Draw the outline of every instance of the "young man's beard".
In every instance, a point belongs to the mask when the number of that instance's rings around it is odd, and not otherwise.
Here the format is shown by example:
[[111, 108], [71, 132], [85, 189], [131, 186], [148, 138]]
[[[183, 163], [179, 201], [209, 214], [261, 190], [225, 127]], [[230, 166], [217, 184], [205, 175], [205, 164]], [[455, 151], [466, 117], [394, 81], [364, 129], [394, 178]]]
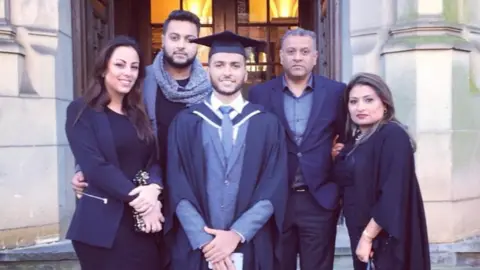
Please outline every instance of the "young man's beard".
[[228, 92], [221, 90], [218, 86], [218, 84], [214, 83], [213, 80], [211, 80], [214, 91], [224, 96], [231, 96], [239, 92], [243, 87], [243, 83], [240, 84], [235, 87], [234, 91], [230, 92]]
[[176, 62], [175, 61], [168, 53], [164, 53], [164, 61], [170, 66], [174, 68], [181, 69], [186, 68], [191, 66], [195, 60], [196, 54], [192, 57], [187, 59], [184, 63], [180, 63]]

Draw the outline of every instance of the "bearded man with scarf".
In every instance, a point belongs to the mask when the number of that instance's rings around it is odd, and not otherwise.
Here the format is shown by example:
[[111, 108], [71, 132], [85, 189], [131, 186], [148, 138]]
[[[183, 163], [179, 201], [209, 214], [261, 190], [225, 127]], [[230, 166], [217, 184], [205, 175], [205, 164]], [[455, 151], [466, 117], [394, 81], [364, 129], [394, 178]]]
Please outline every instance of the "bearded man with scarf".
[[[189, 41], [198, 37], [200, 30], [200, 19], [193, 13], [182, 10], [175, 10], [170, 13], [164, 24], [162, 40], [163, 44], [162, 50], [157, 55], [152, 64], [146, 68], [146, 75], [143, 88], [144, 102], [154, 131], [157, 136], [158, 157], [163, 177], [165, 176], [168, 129], [175, 116], [181, 111], [194, 104], [201, 103], [213, 91], [206, 72], [196, 57], [198, 45]], [[72, 180], [72, 186], [78, 197], [88, 185], [88, 178], [86, 182], [81, 169], [77, 164], [77, 171]], [[159, 248], [164, 250], [163, 246]]]
[[180, 10], [171, 12], [164, 25], [163, 48], [157, 55], [151, 65], [146, 68], [146, 77], [144, 83], [144, 98], [147, 111], [152, 123], [154, 131], [157, 135], [160, 161], [162, 169], [166, 168], [166, 148], [168, 129], [175, 116], [183, 109], [197, 103], [203, 102], [204, 98], [211, 93], [211, 85], [206, 73], [202, 65], [196, 57], [198, 44], [190, 43], [190, 40], [198, 37], [200, 26], [200, 21], [198, 17], [192, 13]]

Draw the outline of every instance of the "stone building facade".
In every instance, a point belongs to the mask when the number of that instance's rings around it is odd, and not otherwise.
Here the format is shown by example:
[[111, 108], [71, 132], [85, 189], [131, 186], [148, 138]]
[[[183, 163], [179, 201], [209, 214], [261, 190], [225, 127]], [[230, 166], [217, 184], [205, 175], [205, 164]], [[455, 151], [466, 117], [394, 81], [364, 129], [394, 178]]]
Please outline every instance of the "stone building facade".
[[[321, 62], [317, 71], [346, 82], [355, 73], [365, 71], [381, 74], [392, 88], [399, 119], [408, 125], [418, 144], [416, 156], [418, 175], [424, 198], [432, 252], [454, 254], [442, 258], [454, 263], [460, 258], [459, 254], [480, 252], [475, 245], [465, 245], [480, 235], [480, 119], [480, 1], [474, 0], [311, 0], [309, 4], [317, 10], [308, 18], [320, 36], [319, 45], [323, 51], [322, 61], [328, 58], [329, 66], [322, 71]], [[0, 126], [0, 225], [0, 248], [13, 248], [63, 239], [75, 204], [70, 185], [74, 162], [64, 133], [65, 108], [75, 95], [81, 63], [75, 55], [82, 45], [75, 36], [85, 30], [75, 16], [86, 16], [79, 8], [94, 2], [106, 4], [109, 0], [0, 0]], [[330, 31], [325, 32], [324, 8], [328, 15]], [[148, 43], [155, 39], [150, 31]], [[298, 0], [304, 8], [306, 0]], [[129, 33], [136, 32], [135, 28], [130, 27]], [[213, 23], [213, 31], [217, 30], [217, 24]], [[82, 41], [90, 42], [88, 37]]]
[[61, 224], [67, 224], [74, 205], [73, 196], [66, 180], [73, 175], [72, 163], [73, 159], [64, 133], [65, 109], [73, 97], [73, 75], [70, 1], [42, 0], [0, 0], [0, 93], [0, 206], [0, 248], [4, 248], [28, 245], [59, 238], [61, 234]]

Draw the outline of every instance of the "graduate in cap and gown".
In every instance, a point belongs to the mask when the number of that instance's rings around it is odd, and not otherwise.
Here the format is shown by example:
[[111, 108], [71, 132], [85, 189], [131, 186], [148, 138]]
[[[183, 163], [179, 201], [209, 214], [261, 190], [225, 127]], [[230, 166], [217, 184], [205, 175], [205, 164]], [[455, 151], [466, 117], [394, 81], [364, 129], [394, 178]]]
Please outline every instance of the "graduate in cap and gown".
[[169, 130], [167, 173], [167, 196], [165, 234], [172, 253], [171, 269], [176, 270], [231, 269], [242, 270], [269, 270], [280, 269], [281, 243], [280, 239], [286, 204], [288, 186], [287, 175], [287, 154], [284, 130], [276, 117], [259, 106], [248, 102], [241, 96], [241, 90], [247, 78], [245, 47], [252, 47], [261, 51], [263, 43], [227, 31], [190, 41], [211, 47], [209, 55], [209, 74], [214, 89], [212, 94], [201, 104], [195, 105], [180, 113], [174, 120]]

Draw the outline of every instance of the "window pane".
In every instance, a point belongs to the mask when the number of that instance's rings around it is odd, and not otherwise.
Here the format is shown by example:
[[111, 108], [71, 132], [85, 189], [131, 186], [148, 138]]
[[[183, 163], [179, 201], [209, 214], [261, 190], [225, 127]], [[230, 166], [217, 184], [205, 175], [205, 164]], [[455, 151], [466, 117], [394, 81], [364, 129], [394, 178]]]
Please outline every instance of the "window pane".
[[267, 69], [268, 69], [267, 65], [249, 65], [248, 67], [247, 65], [248, 74], [248, 78], [244, 85], [242, 92], [244, 97], [247, 98], [248, 96], [248, 91], [251, 86], [254, 85], [258, 84], [265, 81], [269, 79], [267, 76]]
[[298, 0], [269, 0], [270, 6], [270, 20], [272, 23], [297, 24], [298, 22]]
[[178, 0], [151, 0], [151, 23], [155, 24], [156, 23], [163, 23], [167, 18], [170, 12], [177, 9], [180, 9], [180, 1]]
[[[249, 37], [254, 39], [259, 40], [267, 41], [267, 34], [266, 27], [258, 27], [254, 26], [252, 27], [238, 27], [238, 33], [239, 35]], [[247, 48], [247, 54], [248, 56], [247, 63], [264, 63], [268, 61], [268, 59], [266, 54], [267, 53], [261, 52], [256, 55], [255, 53], [251, 48]]]
[[267, 0], [237, 0], [237, 22], [241, 24], [244, 23], [267, 23]]
[[[213, 20], [212, 19], [212, 0], [182, 0], [183, 2], [183, 9], [189, 11], [193, 13], [199, 17], [202, 24], [212, 24]], [[170, 0], [166, 0], [164, 1], [168, 1]]]
[[[207, 63], [208, 61], [208, 56], [210, 49], [209, 47], [201, 45], [199, 45], [198, 48], [197, 58], [203, 63]], [[202, 27], [200, 30], [200, 37], [207, 36], [213, 34], [213, 28], [211, 27]]]
[[157, 53], [161, 50], [162, 46], [162, 32], [163, 27], [159, 27], [153, 26], [152, 29], [152, 51], [153, 55], [152, 59], [154, 59]]
[[286, 33], [286, 31], [290, 28], [288, 27], [273, 26], [269, 28], [270, 34], [270, 50], [272, 54], [272, 58], [273, 62], [280, 62], [280, 58], [279, 54], [281, 46], [281, 40], [282, 36]]

